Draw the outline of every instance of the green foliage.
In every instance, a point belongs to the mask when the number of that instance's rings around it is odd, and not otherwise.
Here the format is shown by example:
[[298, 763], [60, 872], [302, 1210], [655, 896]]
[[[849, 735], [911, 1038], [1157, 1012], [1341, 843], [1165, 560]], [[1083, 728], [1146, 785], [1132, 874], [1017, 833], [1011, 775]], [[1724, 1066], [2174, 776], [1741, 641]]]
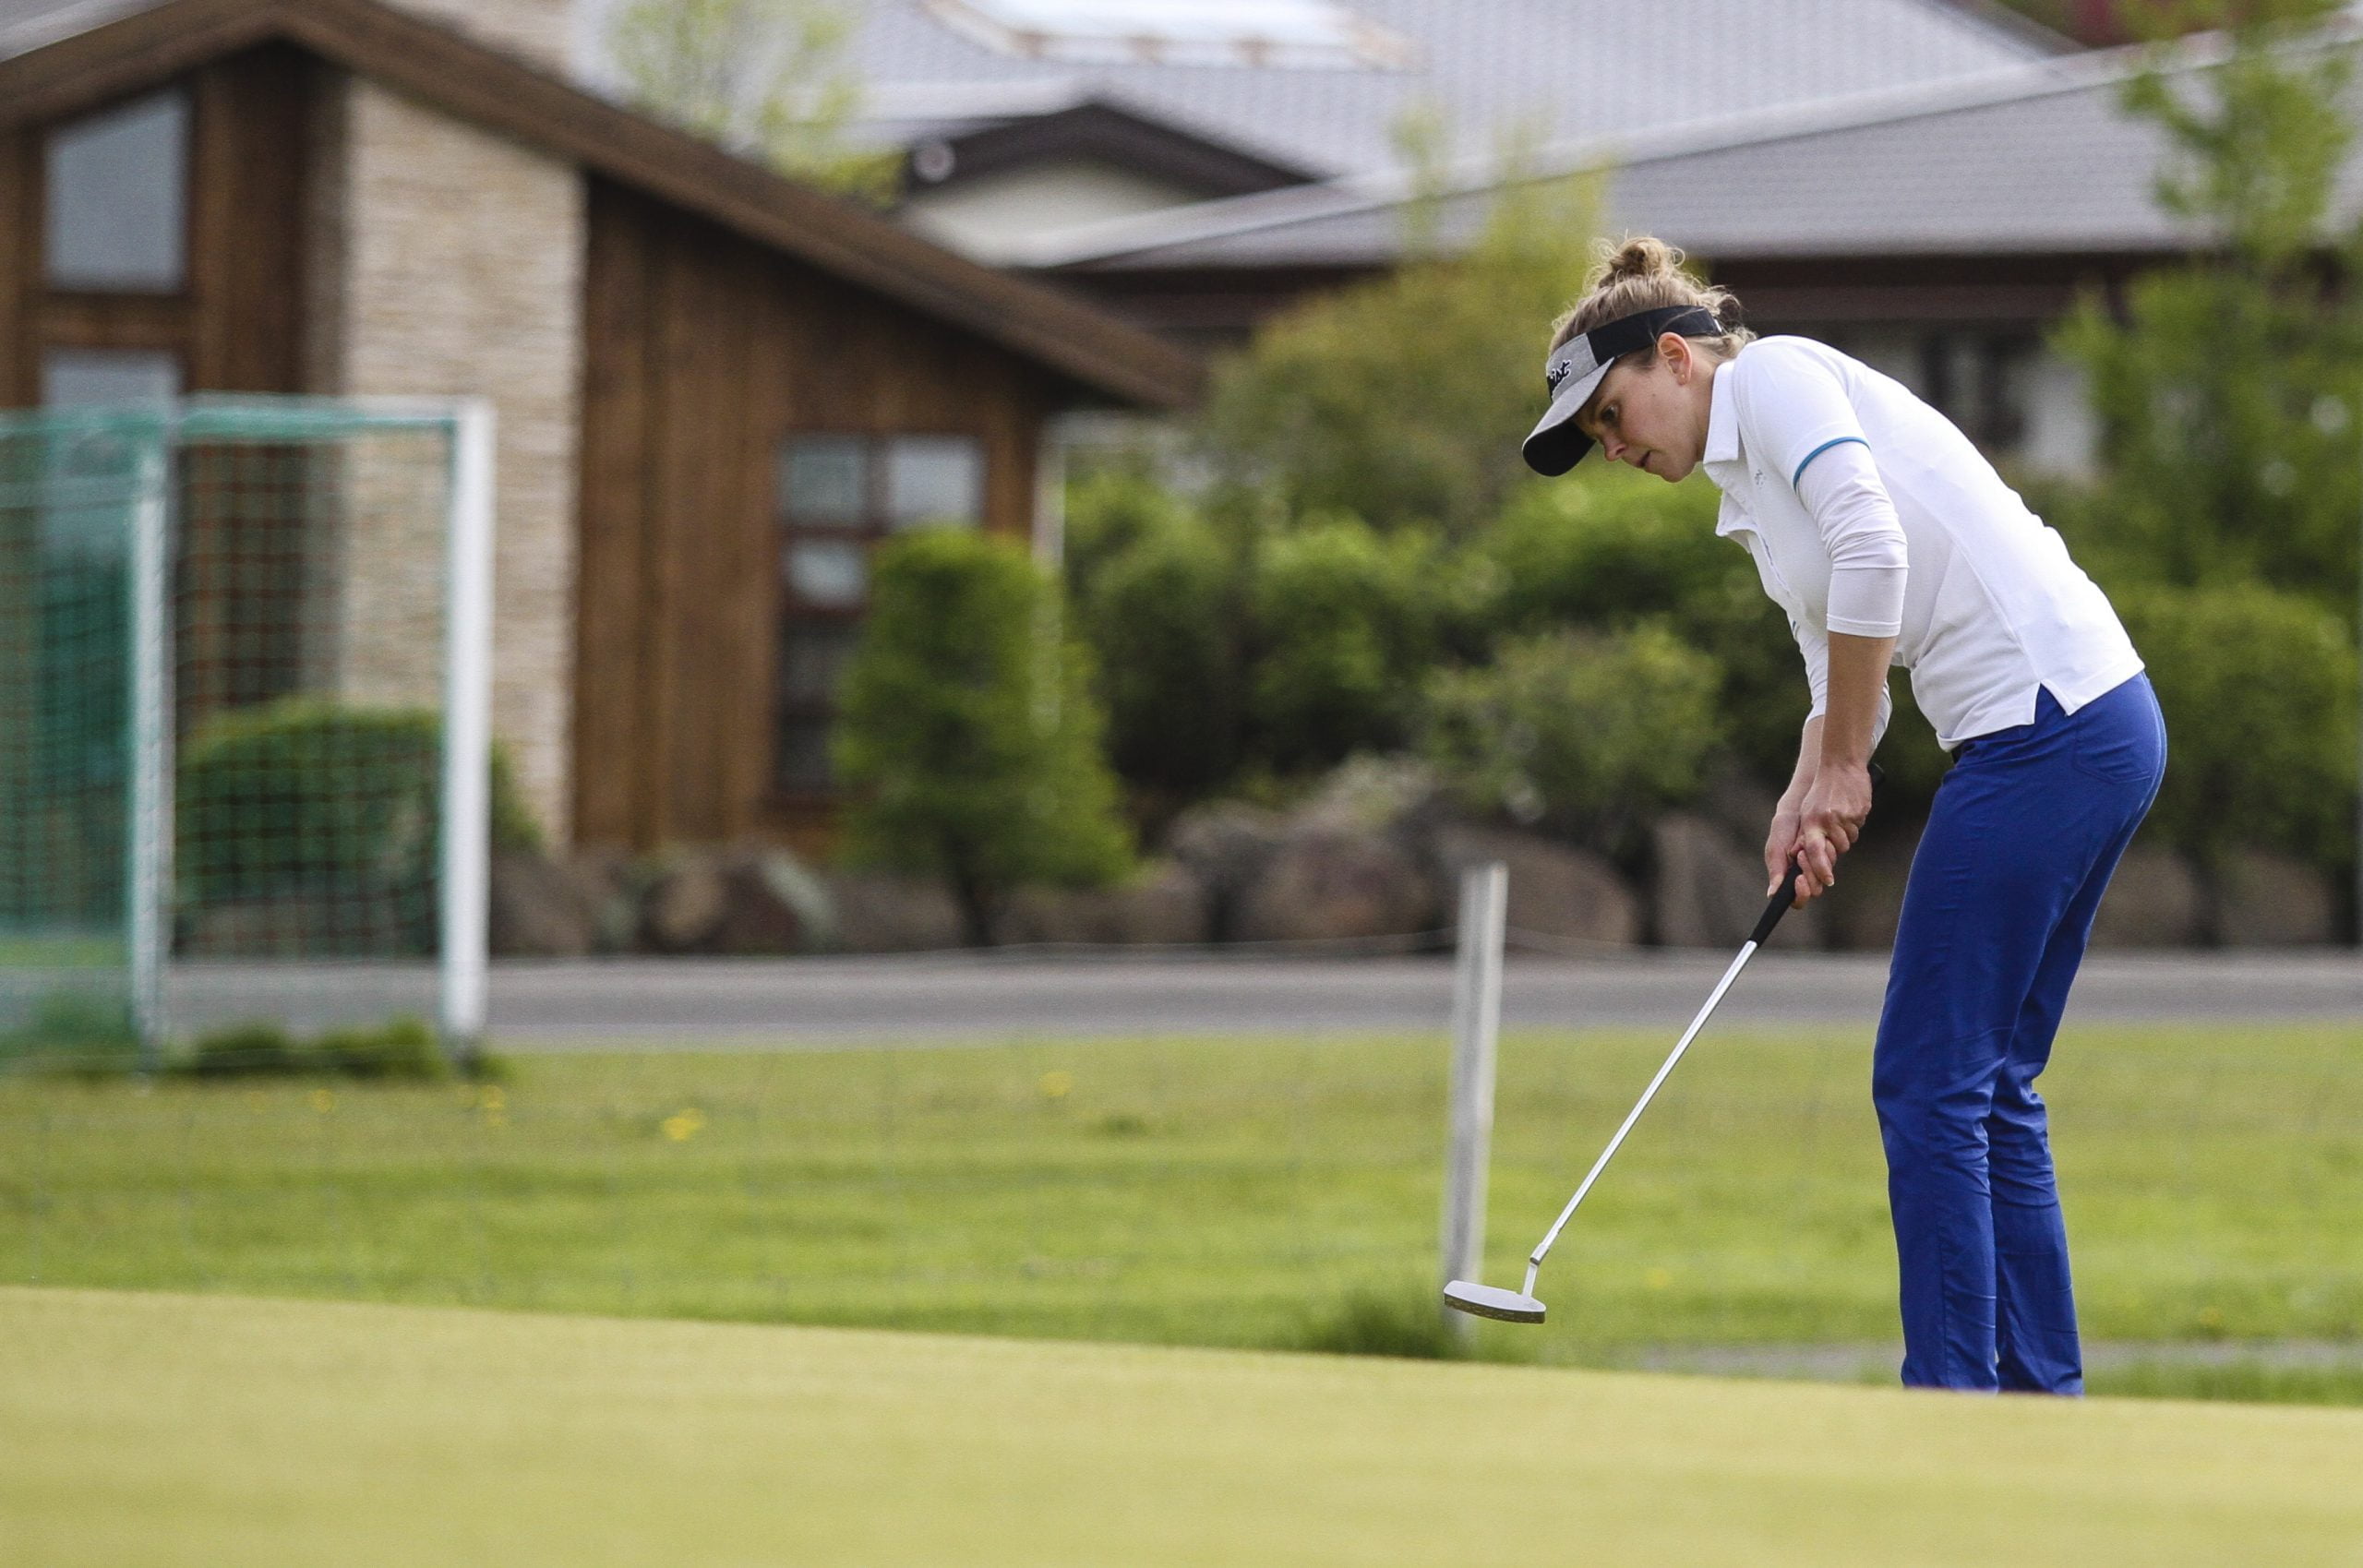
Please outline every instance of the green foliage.
[[[179, 760], [176, 866], [184, 901], [192, 907], [270, 901], [316, 903], [330, 913], [306, 938], [316, 951], [432, 951], [434, 932], [441, 754], [439, 720], [427, 711], [352, 708], [308, 699], [293, 699], [217, 715], [200, 728]], [[536, 849], [539, 832], [516, 788], [503, 751], [496, 747], [491, 762], [491, 834], [498, 849]]]
[[1241, 760], [1241, 705], [1235, 695], [1241, 588], [1238, 555], [1202, 516], [1151, 483], [1129, 475], [1112, 475], [1078, 488], [1070, 502], [1070, 566], [1076, 633], [1093, 652], [1108, 717], [1108, 752], [1114, 769], [1131, 784], [1169, 799], [1188, 800], [1220, 787]]
[[837, 769], [854, 798], [846, 818], [846, 855], [855, 863], [945, 879], [959, 903], [971, 943], [990, 943], [993, 914], [1006, 891], [1028, 882], [1097, 886], [1122, 878], [1131, 864], [1127, 832], [1118, 816], [1115, 783], [1099, 751], [1104, 724], [1083, 649], [1052, 635], [1059, 602], [1020, 547], [971, 532], [946, 529], [906, 534], [878, 552], [871, 612], [843, 688], [842, 715], [834, 741]]
[[856, 16], [824, 0], [631, 0], [614, 14], [608, 42], [635, 104], [699, 136], [762, 159], [786, 174], [845, 195], [881, 204], [895, 195], [901, 162], [897, 153], [856, 149], [845, 134], [860, 111], [862, 86], [846, 57]]
[[122, 997], [83, 987], [61, 986], [41, 994], [23, 1024], [0, 1035], [0, 1069], [10, 1065], [87, 1073], [127, 1071], [137, 1065], [139, 1039], [131, 1011]]
[[1437, 658], [1438, 591], [1445, 564], [1440, 542], [1425, 529], [1407, 528], [1384, 537], [1354, 518], [1332, 516], [1308, 521], [1261, 540], [1251, 588], [1253, 652], [1249, 676], [1249, 733], [1254, 756], [1283, 774], [1335, 764], [1356, 751], [1394, 749], [1408, 742], [1417, 718], [1419, 681]]
[[2357, 780], [2357, 652], [2344, 621], [2300, 597], [2249, 584], [2197, 589], [2151, 587], [2117, 592], [2117, 604], [2149, 667], [2169, 729], [2170, 764], [2151, 820], [2152, 830], [2206, 865], [2237, 843], [2274, 846], [2320, 863], [2339, 863], [2352, 854], [2351, 807]]
[[1421, 748], [1466, 804], [1610, 846], [1658, 808], [1681, 802], [1697, 790], [1702, 763], [1718, 740], [1716, 664], [1659, 623], [1646, 622], [1620, 631], [1544, 631], [1505, 640], [1492, 666], [1440, 672], [1430, 680]]
[[1420, 258], [1381, 279], [1316, 298], [1265, 325], [1248, 350], [1217, 365], [1200, 437], [1228, 480], [1294, 514], [1340, 509], [1385, 529], [1420, 521], [1461, 534], [1487, 521], [1525, 476], [1517, 442], [1535, 418], [1548, 321], [1580, 293], [1594, 207], [1591, 186], [1583, 181], [1513, 182], [1494, 205], [1474, 245], [1462, 257]]
[[448, 1076], [449, 1067], [427, 1023], [406, 1015], [375, 1028], [353, 1026], [328, 1031], [307, 1046], [274, 1022], [258, 1021], [232, 1025], [199, 1037], [189, 1053], [168, 1066], [173, 1075], [205, 1081], [286, 1078], [336, 1078], [385, 1081], [434, 1081]]
[[2146, 273], [2129, 286], [2122, 319], [2093, 298], [2059, 329], [2058, 346], [2089, 371], [2109, 485], [2061, 521], [2097, 573], [2110, 581], [2157, 581], [2189, 586], [2260, 580], [2346, 611], [2357, 601], [2357, 411], [2363, 409], [2363, 293], [2334, 286], [2321, 261], [2325, 245], [2339, 250], [2351, 277], [2363, 243], [2328, 232], [2329, 197], [2354, 138], [2341, 102], [2351, 74], [2351, 45], [2319, 38], [2294, 42], [2290, 28], [2327, 14], [2314, 0], [2248, 6], [2226, 60], [2204, 72], [2145, 74], [2129, 86], [2127, 106], [2164, 126], [2173, 156], [2158, 185], [2162, 206], [2213, 237], [2217, 248], [2182, 266]]

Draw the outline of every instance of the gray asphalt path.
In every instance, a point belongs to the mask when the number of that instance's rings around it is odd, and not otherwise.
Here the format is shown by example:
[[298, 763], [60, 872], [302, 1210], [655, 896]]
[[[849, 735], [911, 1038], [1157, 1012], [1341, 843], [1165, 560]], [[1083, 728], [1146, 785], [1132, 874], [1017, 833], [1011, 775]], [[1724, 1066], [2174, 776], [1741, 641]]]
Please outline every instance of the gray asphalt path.
[[[490, 986], [490, 1031], [504, 1047], [521, 1049], [644, 1046], [812, 1047], [842, 1042], [973, 1038], [1440, 1030], [1448, 1023], [1452, 974], [1448, 957], [1304, 960], [1190, 957], [1050, 958], [1021, 954], [765, 960], [618, 960], [495, 964]], [[2096, 954], [2087, 961], [2069, 1010], [2077, 1021], [2363, 1019], [2363, 958], [2345, 950], [2299, 952]], [[1678, 1029], [1705, 998], [1728, 954], [1645, 952], [1591, 961], [1512, 957], [1505, 975], [1504, 1020], [1509, 1025], [1633, 1025]], [[178, 965], [171, 987], [176, 1024], [185, 1030], [270, 1010], [306, 1026], [406, 1008], [431, 1012], [431, 976], [378, 965]], [[1733, 1023], [1823, 1023], [1867, 1030], [1877, 1013], [1885, 976], [1884, 956], [1761, 954], [1728, 996], [1719, 1018]]]

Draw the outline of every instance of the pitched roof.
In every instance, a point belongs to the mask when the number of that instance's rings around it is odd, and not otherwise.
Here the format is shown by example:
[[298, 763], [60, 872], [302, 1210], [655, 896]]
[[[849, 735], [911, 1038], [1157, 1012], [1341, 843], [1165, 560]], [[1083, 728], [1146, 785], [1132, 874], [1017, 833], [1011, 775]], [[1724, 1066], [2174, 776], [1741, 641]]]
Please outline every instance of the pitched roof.
[[1517, 131], [1553, 143], [1968, 74], [2049, 55], [2068, 45], [1996, 7], [1942, 0], [1344, 0], [1352, 14], [1409, 42], [1412, 58], [1405, 67], [1298, 68], [1141, 63], [1089, 65], [1004, 54], [945, 23], [946, 0], [869, 0], [853, 49], [882, 119], [902, 122], [930, 93], [983, 100], [997, 89], [1096, 99], [1283, 164], [1334, 178], [1397, 164], [1394, 127], [1409, 110], [1435, 111], [1461, 155], [1490, 153], [1503, 134]]
[[48, 7], [12, 30], [21, 51], [0, 60], [0, 129], [71, 114], [156, 85], [213, 58], [272, 41], [286, 41], [462, 119], [490, 128], [722, 223], [753, 240], [986, 338], [1119, 401], [1173, 407], [1195, 396], [1203, 368], [1195, 357], [1076, 298], [978, 266], [860, 209], [573, 88], [510, 55], [374, 0], [166, 0], [151, 5]]
[[[1544, 171], [1602, 170], [1608, 226], [1650, 232], [1714, 258], [1927, 254], [2117, 253], [2187, 250], [2205, 236], [2159, 209], [2153, 191], [2166, 143], [2155, 125], [2123, 113], [2122, 88], [2153, 56], [2127, 49], [2023, 66], [1984, 77], [1750, 116], [1647, 137], [1559, 149], [1536, 164]], [[1210, 268], [1383, 265], [1398, 257], [1408, 191], [1400, 179], [1344, 182], [1193, 206], [1042, 237], [1029, 259], [1035, 265], [1092, 271]], [[1473, 233], [1500, 181], [1477, 177], [1445, 200], [1436, 233], [1445, 245]], [[2194, 72], [2220, 55], [2221, 40], [2199, 39], [2167, 58], [2168, 68]], [[2349, 164], [2336, 198], [2342, 214], [2363, 211], [2363, 166]]]

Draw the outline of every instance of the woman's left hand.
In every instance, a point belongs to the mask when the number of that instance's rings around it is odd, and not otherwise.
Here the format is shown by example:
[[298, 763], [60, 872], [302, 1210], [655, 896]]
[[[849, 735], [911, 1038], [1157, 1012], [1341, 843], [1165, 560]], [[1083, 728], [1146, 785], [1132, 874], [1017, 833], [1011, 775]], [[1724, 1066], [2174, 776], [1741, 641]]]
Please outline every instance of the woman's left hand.
[[1796, 855], [1802, 868], [1796, 903], [1801, 905], [1827, 892], [1834, 883], [1837, 859], [1854, 845], [1873, 803], [1871, 778], [1866, 765], [1839, 763], [1824, 759], [1801, 808]]

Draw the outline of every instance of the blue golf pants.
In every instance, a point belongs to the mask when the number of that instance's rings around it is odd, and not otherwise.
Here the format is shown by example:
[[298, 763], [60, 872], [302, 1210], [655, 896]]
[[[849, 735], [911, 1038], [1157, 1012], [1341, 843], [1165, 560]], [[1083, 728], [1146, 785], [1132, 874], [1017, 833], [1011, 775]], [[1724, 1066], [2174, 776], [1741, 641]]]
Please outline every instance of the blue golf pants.
[[2082, 1367], [2066, 1245], [2042, 1098], [2034, 1092], [2108, 879], [2155, 796], [2165, 763], [2165, 723], [2146, 676], [2137, 676], [2069, 715], [2044, 690], [2033, 723], [1972, 738], [1944, 779], [1911, 868], [1877, 1041], [1872, 1085], [1888, 1161], [1900, 1271], [1906, 1385], [2081, 1394]]

